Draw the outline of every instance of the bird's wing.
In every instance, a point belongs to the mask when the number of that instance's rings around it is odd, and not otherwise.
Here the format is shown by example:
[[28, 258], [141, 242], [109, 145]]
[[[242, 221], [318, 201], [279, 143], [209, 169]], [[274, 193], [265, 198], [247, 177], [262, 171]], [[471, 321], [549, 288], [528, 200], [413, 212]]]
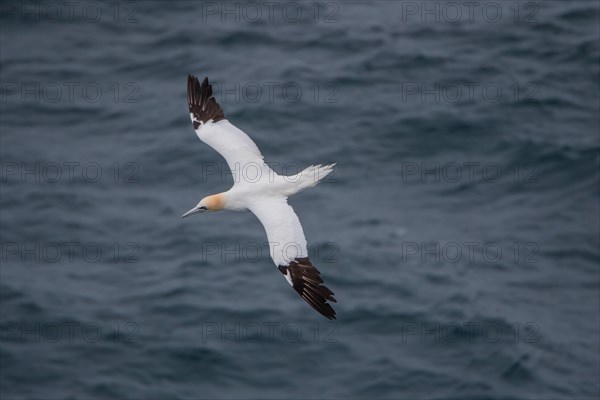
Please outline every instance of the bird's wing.
[[188, 105], [193, 126], [199, 139], [210, 146], [224, 157], [233, 175], [235, 183], [244, 181], [245, 175], [251, 175], [251, 179], [255, 179], [257, 173], [267, 173], [271, 172], [264, 162], [261, 152], [249, 136], [229, 122], [225, 117], [223, 111], [212, 95], [212, 87], [206, 77], [201, 85], [196, 77], [188, 75]]
[[276, 265], [284, 275], [286, 279], [302, 298], [321, 314], [330, 319], [335, 319], [336, 313], [327, 301], [336, 302], [333, 292], [324, 285], [319, 271], [309, 260], [307, 252], [307, 244], [302, 227], [298, 218], [292, 207], [288, 204], [286, 197], [263, 197], [251, 202], [249, 209], [258, 217], [265, 229], [269, 244], [271, 256]]

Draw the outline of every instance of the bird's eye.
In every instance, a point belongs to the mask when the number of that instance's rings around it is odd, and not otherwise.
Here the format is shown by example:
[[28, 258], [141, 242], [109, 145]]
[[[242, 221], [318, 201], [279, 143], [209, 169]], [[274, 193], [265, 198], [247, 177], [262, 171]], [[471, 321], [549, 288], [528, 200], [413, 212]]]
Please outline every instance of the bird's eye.
[[203, 206], [198, 209], [202, 210], [207, 210], [207, 207], [205, 206]]

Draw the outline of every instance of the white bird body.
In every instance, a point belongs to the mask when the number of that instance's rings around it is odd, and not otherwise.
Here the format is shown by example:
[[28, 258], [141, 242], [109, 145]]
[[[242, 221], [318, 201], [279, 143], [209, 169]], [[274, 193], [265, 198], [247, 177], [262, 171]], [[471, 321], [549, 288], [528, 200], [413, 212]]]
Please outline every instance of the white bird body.
[[266, 164], [259, 149], [249, 136], [225, 119], [223, 112], [212, 96], [212, 88], [206, 77], [201, 87], [196, 77], [188, 76], [188, 100], [191, 119], [198, 138], [220, 153], [225, 159], [233, 175], [234, 185], [229, 191], [203, 198], [196, 207], [186, 213], [183, 217], [197, 212], [226, 210], [237, 211], [249, 210], [257, 216], [265, 229], [269, 244], [271, 257], [288, 282], [310, 305], [327, 318], [335, 318], [335, 312], [326, 301], [336, 301], [331, 291], [323, 285], [320, 273], [308, 259], [307, 243], [302, 226], [296, 214], [287, 201], [288, 197], [300, 191], [315, 185], [333, 171], [334, 164], [323, 166], [311, 166], [297, 174], [289, 176], [279, 175]]

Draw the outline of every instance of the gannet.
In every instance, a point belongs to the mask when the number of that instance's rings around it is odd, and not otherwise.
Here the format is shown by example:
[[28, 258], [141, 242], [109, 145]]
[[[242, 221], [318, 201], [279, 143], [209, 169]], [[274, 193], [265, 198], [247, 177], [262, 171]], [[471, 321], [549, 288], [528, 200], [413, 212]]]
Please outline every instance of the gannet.
[[[316, 310], [328, 319], [336, 319], [336, 313], [327, 301], [337, 302], [332, 291], [324, 285], [319, 270], [308, 260], [307, 243], [301, 223], [293, 209], [288, 203], [288, 197], [304, 189], [314, 186], [333, 171], [335, 164], [310, 166], [298, 174], [290, 176], [277, 175], [264, 161], [262, 154], [250, 137], [227, 120], [220, 106], [212, 95], [212, 86], [206, 77], [201, 85], [196, 77], [188, 74], [188, 102], [191, 121], [199, 139], [210, 146], [224, 157], [233, 175], [234, 185], [228, 191], [204, 197], [195, 207], [183, 214], [182, 218], [197, 213], [226, 210], [237, 211], [249, 210], [260, 220], [266, 232], [269, 244], [270, 255], [276, 266], [288, 282], [302, 298]], [[251, 179], [246, 179], [245, 169], [250, 166], [258, 171], [257, 177], [253, 171]]]

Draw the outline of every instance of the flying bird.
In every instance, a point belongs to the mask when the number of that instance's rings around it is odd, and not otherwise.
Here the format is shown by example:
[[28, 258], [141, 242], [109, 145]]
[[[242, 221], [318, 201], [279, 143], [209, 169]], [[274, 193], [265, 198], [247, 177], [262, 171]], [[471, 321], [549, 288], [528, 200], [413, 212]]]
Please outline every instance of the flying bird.
[[[337, 302], [332, 291], [324, 285], [319, 271], [308, 258], [307, 243], [301, 223], [287, 200], [289, 196], [315, 185], [333, 171], [335, 164], [310, 166], [296, 175], [285, 176], [275, 173], [264, 161], [261, 152], [249, 136], [226, 119], [222, 109], [212, 95], [212, 87], [206, 77], [201, 85], [196, 77], [188, 75], [188, 102], [191, 121], [199, 139], [210, 146], [224, 157], [233, 175], [234, 181], [233, 187], [227, 191], [205, 197], [193, 208], [184, 214], [181, 218], [197, 213], [226, 210], [237, 211], [249, 210], [258, 217], [266, 232], [273, 261], [288, 282], [302, 298], [316, 310], [328, 319], [336, 319], [336, 313], [328, 302]], [[252, 179], [246, 179], [245, 169], [252, 167]], [[254, 170], [259, 171], [255, 177]]]

